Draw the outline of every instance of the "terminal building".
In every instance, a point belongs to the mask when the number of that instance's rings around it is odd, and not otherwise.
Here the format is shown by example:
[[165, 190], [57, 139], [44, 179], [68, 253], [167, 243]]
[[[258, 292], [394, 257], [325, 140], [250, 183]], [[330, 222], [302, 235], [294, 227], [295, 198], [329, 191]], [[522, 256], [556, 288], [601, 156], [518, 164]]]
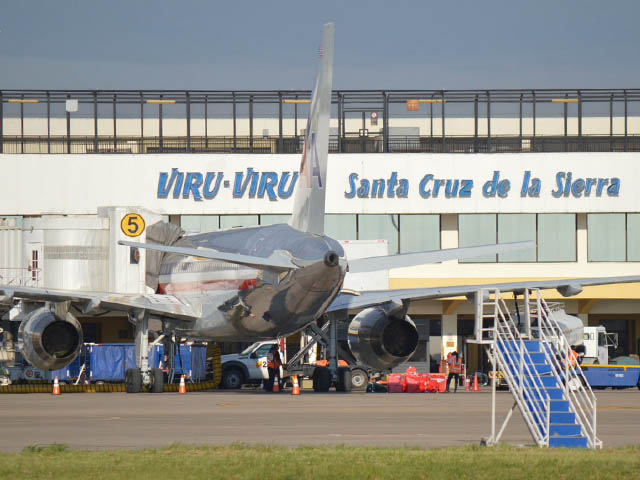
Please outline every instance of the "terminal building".
[[[412, 288], [546, 279], [635, 275], [640, 274], [640, 139], [639, 90], [479, 91], [335, 92], [328, 171], [325, 234], [339, 240], [386, 240], [390, 254], [526, 240], [536, 241], [535, 249], [389, 271], [389, 288]], [[0, 284], [36, 285], [53, 288], [68, 287], [75, 272], [47, 272], [48, 263], [67, 254], [88, 264], [109, 250], [108, 218], [98, 212], [103, 207], [126, 207], [181, 226], [188, 233], [286, 222], [290, 213], [310, 92], [59, 92], [3, 91], [0, 140], [3, 173], [0, 192]], [[470, 371], [485, 368], [482, 353], [464, 340], [473, 334], [473, 308], [465, 298], [413, 302], [409, 312], [421, 335], [412, 363], [436, 364], [451, 350], [463, 351]], [[640, 286], [635, 284], [589, 287], [575, 297], [563, 298], [555, 290], [542, 292], [548, 302], [563, 302], [567, 313], [579, 316], [586, 325], [603, 325], [620, 338], [613, 356], [637, 354], [640, 348]], [[104, 342], [133, 341], [128, 319], [83, 318], [85, 341]], [[108, 280], [95, 280], [92, 287], [99, 291], [109, 286]]]

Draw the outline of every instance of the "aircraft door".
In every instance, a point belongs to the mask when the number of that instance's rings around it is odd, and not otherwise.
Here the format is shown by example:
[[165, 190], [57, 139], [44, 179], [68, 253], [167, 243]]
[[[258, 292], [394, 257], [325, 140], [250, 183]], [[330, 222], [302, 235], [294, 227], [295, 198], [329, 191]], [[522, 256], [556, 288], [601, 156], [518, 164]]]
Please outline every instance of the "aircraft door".
[[26, 273], [23, 278], [24, 285], [32, 287], [41, 287], [44, 282], [44, 276], [42, 267], [44, 262], [43, 255], [43, 248], [41, 242], [27, 242], [25, 250], [25, 257]]

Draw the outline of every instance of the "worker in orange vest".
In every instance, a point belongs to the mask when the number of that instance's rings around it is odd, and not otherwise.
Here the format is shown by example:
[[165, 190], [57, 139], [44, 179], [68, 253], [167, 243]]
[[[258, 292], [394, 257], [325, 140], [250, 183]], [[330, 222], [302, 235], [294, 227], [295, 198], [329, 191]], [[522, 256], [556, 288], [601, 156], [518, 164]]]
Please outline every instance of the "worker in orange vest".
[[272, 391], [276, 375], [281, 382], [280, 367], [282, 364], [279, 352], [278, 344], [274, 344], [271, 349], [267, 356], [267, 365], [269, 378], [266, 387], [267, 391]]
[[570, 348], [568, 355], [568, 363], [574, 370], [578, 362], [578, 354], [575, 350], [571, 349]]
[[449, 392], [451, 378], [452, 379], [453, 377], [455, 385], [454, 389], [454, 393], [457, 392], [459, 381], [459, 376], [462, 371], [462, 361], [457, 351], [453, 351], [448, 358], [448, 374], [446, 388], [446, 392]]

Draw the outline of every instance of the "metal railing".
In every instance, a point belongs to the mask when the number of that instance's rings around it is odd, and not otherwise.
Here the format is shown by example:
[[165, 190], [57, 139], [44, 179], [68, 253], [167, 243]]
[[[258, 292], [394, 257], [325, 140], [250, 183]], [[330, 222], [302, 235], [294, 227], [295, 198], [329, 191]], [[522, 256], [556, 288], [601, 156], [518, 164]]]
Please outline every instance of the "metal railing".
[[597, 400], [578, 363], [573, 364], [570, 360], [569, 354], [571, 346], [555, 318], [552, 311], [541, 296], [540, 291], [536, 289], [536, 298], [533, 302], [536, 310], [538, 322], [537, 327], [533, 327], [533, 335], [538, 334], [541, 341], [549, 345], [554, 351], [543, 348], [547, 361], [551, 366], [553, 374], [560, 379], [565, 397], [569, 402], [571, 408], [587, 439], [588, 448], [602, 448], [602, 443], [597, 436]]
[[[501, 371], [509, 386], [514, 399], [514, 407], [517, 405], [534, 440], [540, 446], [549, 446], [551, 401], [550, 397], [544, 388], [540, 375], [534, 366], [533, 360], [515, 323], [510, 315], [499, 290], [486, 290], [489, 297], [493, 296], [493, 300], [482, 301], [483, 317], [487, 319], [493, 318], [493, 326], [484, 331], [492, 334], [494, 341], [492, 345], [493, 386], [492, 433], [488, 443], [493, 445], [498, 443], [510, 419], [513, 407], [509, 412], [499, 431], [495, 433], [495, 381], [497, 368]], [[537, 408], [541, 402], [545, 408]], [[517, 368], [518, 375], [513, 371]], [[487, 307], [491, 310], [485, 313]]]
[[[638, 115], [637, 106], [640, 101], [640, 89], [625, 89], [397, 90], [334, 90], [332, 94], [332, 118], [338, 127], [330, 148], [332, 152], [346, 153], [351, 152], [489, 152], [640, 151], [639, 135], [629, 117]], [[39, 153], [156, 152], [239, 152], [300, 153], [300, 131], [305, 125], [311, 92], [307, 90], [252, 91], [104, 90], [0, 90], [0, 153], [27, 153], [31, 147]], [[411, 125], [421, 125], [420, 135], [395, 135], [393, 126], [396, 119], [411, 119]], [[586, 135], [582, 120], [593, 115], [602, 119], [601, 135]], [[513, 120], [512, 135], [495, 135], [492, 131], [492, 121], [505, 118]], [[462, 118], [469, 118], [468, 136], [453, 135], [449, 121]], [[186, 134], [180, 137], [165, 136], [163, 130], [168, 117], [180, 124]], [[71, 123], [84, 119], [93, 135], [85, 137], [75, 135]], [[544, 134], [539, 121], [545, 118], [564, 119], [563, 124]], [[258, 133], [259, 120], [272, 119], [271, 125], [277, 125], [276, 134]], [[210, 120], [225, 121], [227, 126], [222, 137], [210, 130]], [[139, 135], [133, 136], [121, 129], [123, 118], [135, 126], [139, 122]], [[55, 130], [66, 120], [63, 135], [53, 135], [51, 119], [58, 119]], [[197, 126], [205, 135], [192, 135], [193, 122], [203, 122]], [[154, 137], [145, 136], [145, 127], [149, 133], [149, 122], [153, 124]], [[239, 135], [239, 124], [248, 127], [248, 135]], [[25, 129], [25, 119], [42, 119]], [[5, 124], [7, 119], [16, 119], [10, 132]], [[103, 134], [105, 126], [113, 133], [109, 138]]]
[[[102, 154], [185, 153], [236, 153], [301, 154], [303, 147], [303, 136], [281, 137], [250, 137], [242, 136], [189, 137], [108, 137], [72, 136], [68, 138], [63, 136], [4, 136], [2, 152], [9, 154]], [[576, 137], [538, 137], [534, 138], [504, 137], [493, 137], [490, 146], [486, 137], [448, 137], [444, 143], [441, 138], [417, 136], [389, 136], [387, 143], [387, 153], [504, 153], [529, 152], [640, 152], [640, 136], [617, 137], [585, 136], [579, 143]], [[329, 143], [329, 153], [384, 153], [384, 141], [382, 136], [354, 137], [344, 137], [330, 136]]]

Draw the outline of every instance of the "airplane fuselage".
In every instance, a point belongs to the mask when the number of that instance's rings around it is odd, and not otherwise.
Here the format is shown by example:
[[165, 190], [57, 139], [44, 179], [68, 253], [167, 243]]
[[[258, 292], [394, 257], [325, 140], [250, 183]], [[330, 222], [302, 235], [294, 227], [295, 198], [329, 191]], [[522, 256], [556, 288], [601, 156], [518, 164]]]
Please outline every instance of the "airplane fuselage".
[[256, 339], [288, 335], [299, 330], [319, 317], [338, 294], [346, 272], [346, 262], [341, 245], [331, 238], [299, 231], [286, 224], [259, 227], [241, 228], [190, 236], [183, 242], [192, 247], [265, 258], [275, 255], [285, 256], [301, 267], [293, 270], [259, 269], [221, 261], [169, 255], [161, 266], [158, 292], [177, 296], [187, 302], [201, 305], [202, 314], [195, 324], [180, 332], [187, 336], [213, 340]]

